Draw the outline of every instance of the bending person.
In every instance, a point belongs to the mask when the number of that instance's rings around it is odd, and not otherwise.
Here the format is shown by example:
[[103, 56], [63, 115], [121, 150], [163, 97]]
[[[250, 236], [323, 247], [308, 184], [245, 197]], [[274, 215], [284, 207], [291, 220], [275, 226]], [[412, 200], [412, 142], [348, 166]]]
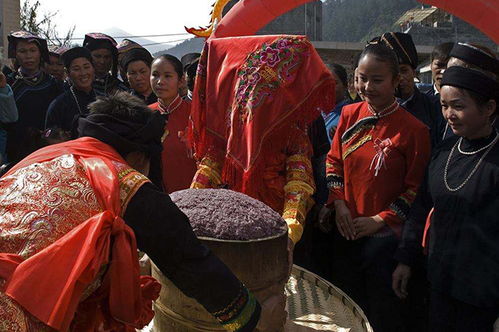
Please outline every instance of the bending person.
[[186, 217], [167, 196], [148, 181], [149, 155], [161, 150], [161, 139], [164, 129], [164, 118], [157, 112], [150, 111], [139, 99], [123, 92], [115, 96], [100, 99], [90, 106], [90, 116], [80, 119], [78, 128], [81, 138], [41, 149], [19, 163], [0, 180], [0, 323], [9, 325], [9, 331], [44, 331], [49, 327], [57, 331], [127, 331], [143, 327], [153, 318], [152, 302], [159, 295], [159, 284], [150, 277], [139, 277], [137, 248], [147, 253], [165, 275], [188, 296], [196, 299], [229, 331], [253, 331], [259, 318], [260, 307], [253, 296], [219, 259], [196, 238]]

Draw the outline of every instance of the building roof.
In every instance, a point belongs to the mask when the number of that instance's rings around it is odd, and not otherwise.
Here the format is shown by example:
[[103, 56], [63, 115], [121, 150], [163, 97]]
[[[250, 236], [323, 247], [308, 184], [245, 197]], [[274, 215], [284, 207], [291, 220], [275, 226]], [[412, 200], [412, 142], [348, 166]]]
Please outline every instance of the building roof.
[[421, 22], [440, 9], [436, 8], [438, 7], [422, 8], [418, 7], [407, 11], [399, 18], [395, 24], [398, 25], [403, 24], [407, 22], [414, 22], [418, 23]]

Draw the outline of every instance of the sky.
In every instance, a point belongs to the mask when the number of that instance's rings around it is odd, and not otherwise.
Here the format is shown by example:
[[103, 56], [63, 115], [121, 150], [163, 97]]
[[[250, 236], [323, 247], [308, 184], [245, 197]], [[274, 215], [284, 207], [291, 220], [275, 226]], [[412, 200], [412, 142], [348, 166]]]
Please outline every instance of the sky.
[[[106, 32], [113, 28], [119, 28], [133, 35], [151, 35], [185, 33], [184, 26], [191, 27], [206, 26], [209, 22], [211, 6], [215, 0], [101, 0], [40, 0], [40, 12], [58, 12], [54, 19], [60, 33], [62, 36], [73, 26], [77, 26], [73, 37], [83, 37], [86, 32]], [[164, 42], [186, 38], [190, 35], [180, 35], [182, 36], [158, 37], [146, 37], [154, 42]], [[31, 4], [36, 0], [30, 0]]]

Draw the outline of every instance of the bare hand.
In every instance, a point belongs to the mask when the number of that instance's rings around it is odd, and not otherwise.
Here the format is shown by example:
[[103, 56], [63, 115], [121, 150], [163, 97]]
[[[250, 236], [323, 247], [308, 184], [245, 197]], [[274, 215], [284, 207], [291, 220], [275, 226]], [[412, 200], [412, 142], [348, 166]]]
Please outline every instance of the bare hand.
[[7, 83], [5, 75], [0, 70], [0, 88], [5, 88]]
[[332, 229], [333, 225], [331, 223], [331, 216], [332, 210], [326, 206], [322, 206], [321, 209], [318, 214], [318, 226], [321, 231], [325, 233], [329, 233]]
[[349, 240], [355, 240], [355, 232], [350, 211], [343, 200], [339, 200], [335, 202], [335, 210], [336, 212], [335, 219], [338, 230], [342, 236]]
[[261, 312], [259, 321], [256, 327], [256, 331], [261, 332], [272, 332], [279, 331], [284, 325], [286, 320], [285, 307], [286, 299], [283, 291], [282, 294], [272, 296], [266, 299], [261, 305]]
[[377, 221], [376, 217], [358, 217], [353, 220], [354, 231], [356, 235], [356, 240], [363, 237], [372, 235], [379, 231], [385, 224], [380, 217]]
[[411, 275], [411, 268], [407, 265], [399, 263], [394, 271], [392, 275], [392, 288], [396, 295], [401, 299], [405, 299], [408, 295], [407, 289], [407, 285]]

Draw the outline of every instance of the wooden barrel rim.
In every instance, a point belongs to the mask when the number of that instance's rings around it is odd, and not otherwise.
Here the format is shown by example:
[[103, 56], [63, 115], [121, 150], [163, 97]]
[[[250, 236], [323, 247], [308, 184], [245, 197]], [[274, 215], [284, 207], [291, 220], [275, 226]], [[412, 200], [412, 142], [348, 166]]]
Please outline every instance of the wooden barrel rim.
[[349, 296], [340, 289], [330, 283], [314, 273], [307, 270], [296, 265], [293, 265], [292, 271], [292, 275], [297, 277], [308, 281], [327, 292], [334, 297], [339, 298], [344, 305], [351, 310], [354, 316], [361, 320], [364, 331], [369, 332], [373, 332], [373, 330], [365, 315], [363, 311]]
[[285, 229], [282, 233], [268, 237], [255, 239], [245, 240], [235, 240], [221, 239], [209, 237], [201, 236], [196, 237], [200, 240], [208, 241], [212, 242], [233, 243], [255, 243], [272, 240], [275, 239], [282, 237], [287, 234], [287, 229]]

